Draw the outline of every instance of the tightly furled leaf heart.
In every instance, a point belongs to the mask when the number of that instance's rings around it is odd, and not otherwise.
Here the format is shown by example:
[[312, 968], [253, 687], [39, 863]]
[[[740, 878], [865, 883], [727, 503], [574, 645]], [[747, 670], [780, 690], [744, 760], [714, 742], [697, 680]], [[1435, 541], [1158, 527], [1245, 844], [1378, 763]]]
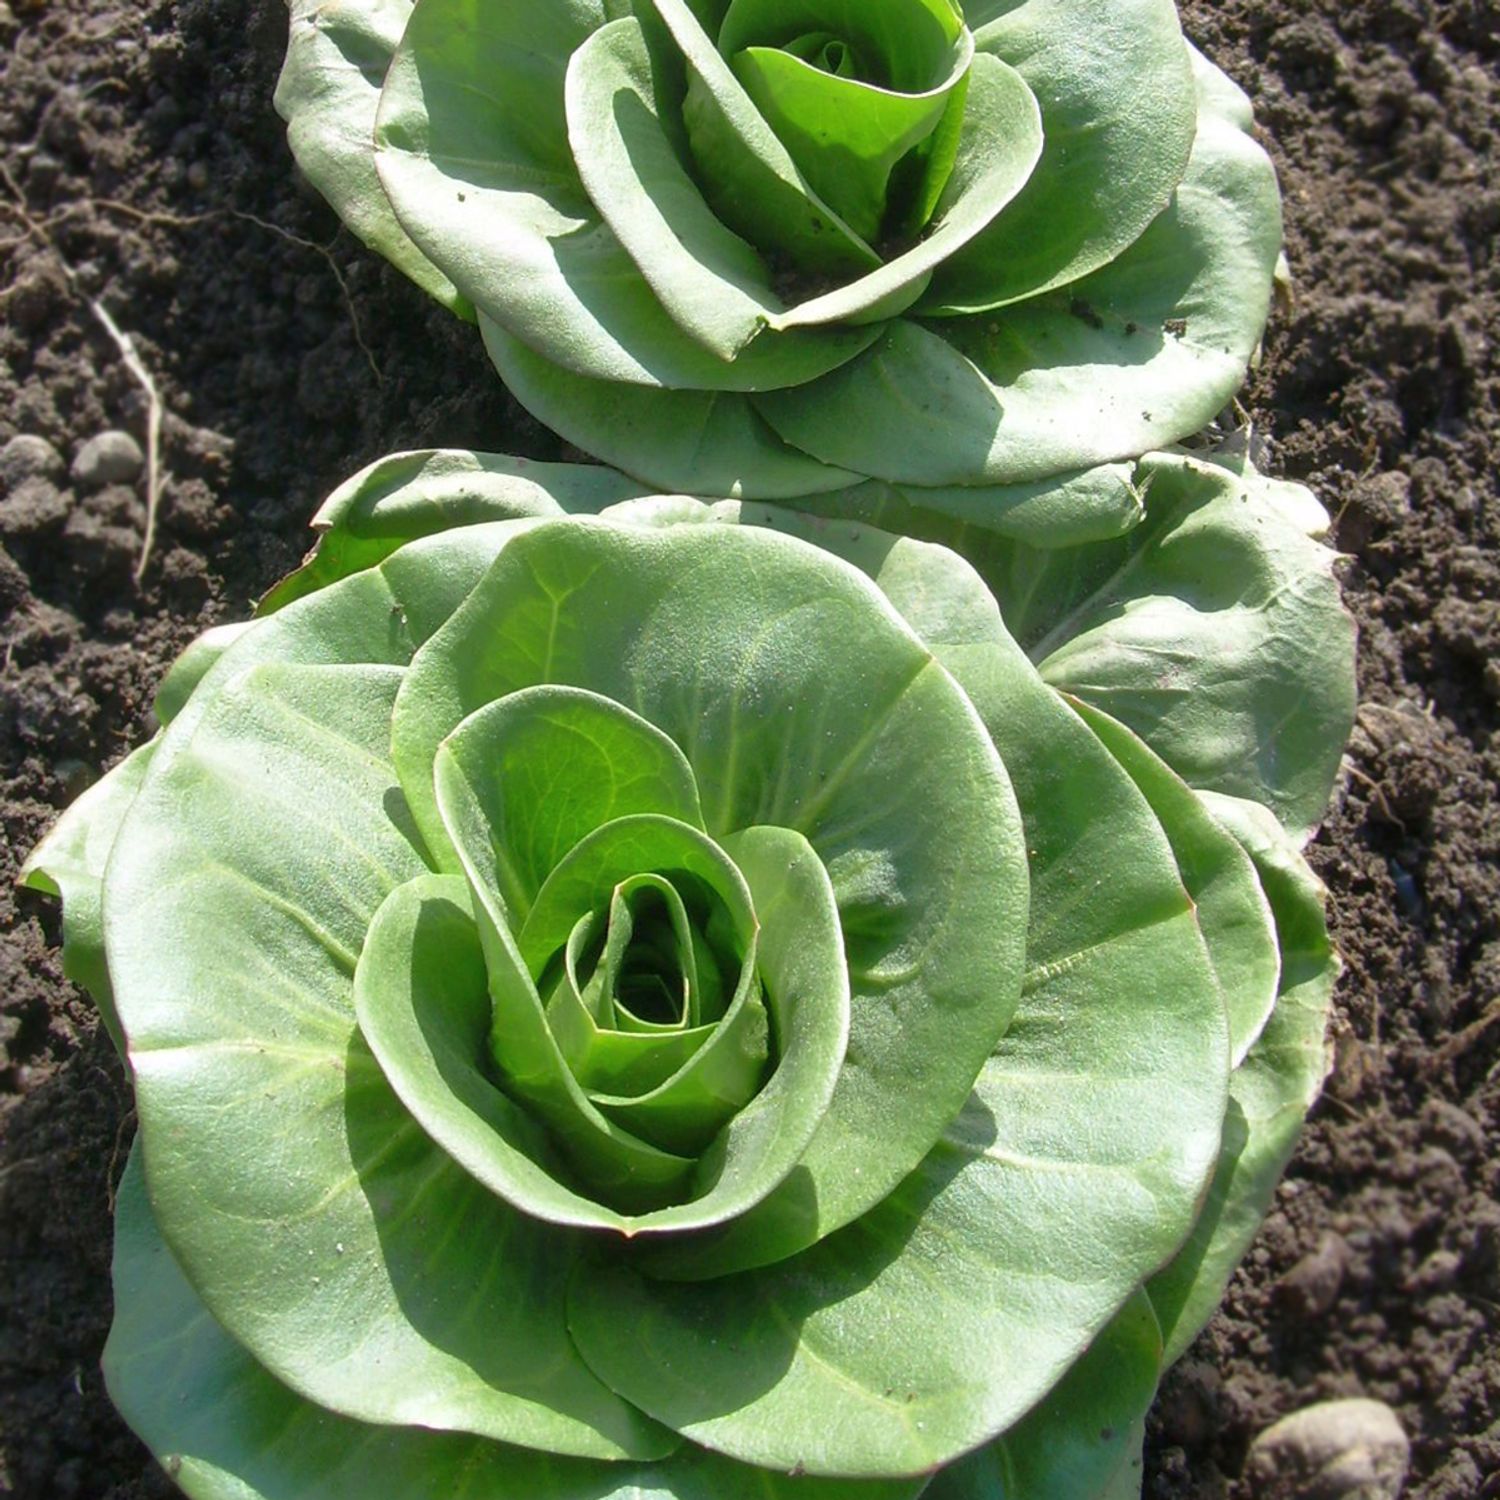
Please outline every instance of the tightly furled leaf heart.
[[931, 0], [575, 0], [543, 6], [450, 0], [297, 0], [278, 98], [299, 163], [353, 229], [431, 292], [480, 323], [491, 357], [519, 399], [573, 443], [654, 487], [767, 499], [820, 493], [869, 477], [908, 486], [988, 491], [1132, 457], [1201, 429], [1235, 392], [1263, 331], [1281, 242], [1279, 197], [1269, 160], [1250, 137], [1246, 98], [1184, 41], [1173, 0]]
[[[67, 963], [96, 993], [130, 1063], [141, 1133], [120, 1195], [108, 1385], [122, 1411], [188, 1493], [203, 1500], [512, 1500], [1108, 1500], [1130, 1492], [1142, 1418], [1161, 1371], [1205, 1320], [1245, 1246], [1320, 1080], [1331, 956], [1317, 888], [1286, 831], [1328, 792], [1327, 746], [1349, 678], [1348, 630], [1307, 515], [1256, 477], [1165, 454], [1143, 462], [1146, 517], [1134, 542], [1080, 548], [1052, 607], [1004, 582], [1032, 571], [1000, 543], [981, 559], [1005, 606], [955, 552], [849, 519], [640, 494], [616, 476], [473, 455], [416, 453], [378, 463], [329, 502], [321, 551], [248, 625], [202, 638], [163, 684], [163, 731], [78, 802], [27, 866], [30, 883], [63, 894]], [[1221, 611], [1238, 611], [1235, 666], [1194, 660], [1194, 631]], [[1280, 753], [1246, 765], [1231, 751], [1276, 700]], [[1176, 707], [1201, 685], [1223, 707], [1227, 741]], [[1242, 578], [1237, 600], [1206, 587], [1202, 563], [1233, 559]]]

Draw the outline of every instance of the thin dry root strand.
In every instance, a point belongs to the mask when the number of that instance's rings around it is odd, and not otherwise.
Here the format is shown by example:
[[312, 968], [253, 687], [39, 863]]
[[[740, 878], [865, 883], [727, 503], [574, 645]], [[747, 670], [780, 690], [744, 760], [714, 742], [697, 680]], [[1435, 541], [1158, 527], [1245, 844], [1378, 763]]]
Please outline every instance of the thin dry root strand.
[[[124, 216], [143, 224], [174, 229], [190, 228], [226, 217], [250, 223], [300, 248], [312, 251], [323, 259], [339, 287], [347, 308], [354, 337], [377, 383], [384, 385], [384, 375], [366, 338], [356, 305], [343, 270], [333, 256], [331, 247], [301, 236], [257, 215], [238, 209], [221, 210], [185, 215], [142, 209], [124, 201], [108, 198], [90, 198], [60, 211], [45, 222], [47, 226], [91, 210], [102, 210]], [[0, 241], [0, 250], [20, 241]]]
[[8, 168], [0, 162], [0, 175], [15, 202], [18, 213], [30, 236], [40, 240], [55, 258], [69, 284], [81, 297], [114, 344], [127, 371], [145, 393], [148, 402], [146, 457], [146, 518], [140, 554], [133, 573], [138, 586], [149, 563], [154, 543], [160, 499], [160, 442], [164, 408], [153, 377], [138, 352], [131, 337], [121, 329], [102, 302], [84, 292], [75, 271], [53, 241], [46, 226], [30, 214], [23, 195]]
[[89, 299], [89, 307], [116, 345], [124, 365], [146, 394], [148, 404], [146, 456], [146, 519], [141, 551], [134, 573], [135, 583], [141, 584], [154, 545], [160, 493], [160, 440], [163, 416], [163, 405], [150, 372], [140, 357], [130, 336], [122, 331], [99, 300]]
[[269, 221], [237, 209], [184, 216], [145, 210], [115, 199], [91, 198], [40, 221], [30, 213], [22, 192], [8, 168], [0, 162], [0, 176], [14, 201], [11, 210], [24, 226], [24, 234], [0, 241], [0, 252], [29, 241], [40, 241], [53, 255], [73, 290], [81, 297], [114, 344], [125, 367], [146, 395], [148, 405], [146, 457], [146, 518], [142, 547], [133, 576], [138, 585], [142, 580], [154, 547], [160, 499], [160, 453], [164, 406], [152, 376], [129, 334], [122, 330], [102, 302], [85, 294], [74, 270], [51, 237], [51, 227], [89, 209], [100, 209], [130, 217], [138, 222], [170, 228], [188, 228], [226, 215], [252, 224], [321, 256], [334, 276], [348, 308], [354, 337], [378, 384], [384, 384], [383, 374], [367, 341], [344, 274], [328, 247], [293, 233]]

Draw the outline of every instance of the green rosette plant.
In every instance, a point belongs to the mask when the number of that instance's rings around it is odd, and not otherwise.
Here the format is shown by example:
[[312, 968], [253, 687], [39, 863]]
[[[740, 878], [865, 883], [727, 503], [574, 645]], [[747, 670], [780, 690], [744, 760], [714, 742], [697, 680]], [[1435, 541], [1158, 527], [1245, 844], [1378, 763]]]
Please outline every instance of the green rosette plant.
[[[1335, 963], [1296, 834], [1328, 792], [1330, 736], [1347, 732], [1350, 637], [1309, 508], [1252, 475], [1162, 454], [1132, 541], [1053, 564], [1053, 606], [1013, 590], [1005, 608], [955, 551], [852, 519], [640, 493], [622, 476], [460, 452], [384, 459], [324, 507], [320, 550], [245, 624], [208, 633], [172, 668], [157, 700], [163, 730], [78, 801], [28, 863], [26, 880], [63, 897], [65, 965], [92, 988], [132, 1073], [140, 1132], [119, 1194], [109, 1392], [179, 1485], [198, 1500], [910, 1500], [1112, 1500], [1138, 1492], [1141, 1423], [1161, 1372], [1206, 1320], [1259, 1218], [1324, 1071], [1323, 1027]], [[1243, 610], [1238, 654], [1192, 651], [1212, 614]], [[1244, 763], [1236, 737], [1274, 720], [1278, 748]], [[995, 544], [985, 568], [1025, 576], [1024, 544]], [[1237, 603], [1203, 576], [1208, 562], [1240, 569]]]
[[520, 401], [575, 445], [658, 489], [772, 500], [828, 492], [861, 478], [970, 495], [1085, 470], [1179, 441], [1208, 424], [1239, 387], [1265, 326], [1282, 239], [1278, 188], [1243, 94], [1184, 40], [1173, 0], [859, 0], [577, 0], [543, 6], [439, 0], [296, 0], [277, 102], [302, 169], [358, 234], [455, 311], [478, 320], [491, 358]]

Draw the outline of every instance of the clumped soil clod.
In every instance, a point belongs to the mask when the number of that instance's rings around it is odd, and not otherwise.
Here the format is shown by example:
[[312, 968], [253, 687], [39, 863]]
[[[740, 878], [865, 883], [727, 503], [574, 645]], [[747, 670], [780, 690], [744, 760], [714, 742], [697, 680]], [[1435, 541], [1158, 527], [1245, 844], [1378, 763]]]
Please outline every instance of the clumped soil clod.
[[[16, 866], [55, 813], [145, 733], [152, 686], [176, 650], [207, 624], [234, 617], [300, 557], [312, 508], [334, 483], [377, 454], [408, 445], [481, 446], [551, 459], [562, 450], [501, 391], [472, 333], [354, 242], [295, 176], [270, 101], [286, 20], [277, 0], [0, 0], [0, 445], [23, 433], [48, 443], [13, 449], [0, 477], [0, 925], [0, 1495], [130, 1500], [176, 1493], [109, 1407], [96, 1364], [109, 1319], [109, 1201], [132, 1126], [127, 1085], [87, 1002], [60, 974], [56, 908], [12, 889]], [[1500, 380], [1492, 352], [1500, 343], [1500, 7], [1495, 0], [1184, 0], [1189, 33], [1249, 91], [1282, 173], [1296, 300], [1278, 313], [1245, 404], [1274, 471], [1311, 484], [1336, 516], [1349, 600], [1362, 625], [1362, 711], [1333, 813], [1312, 848], [1348, 967], [1338, 993], [1334, 1071], [1268, 1222], [1219, 1315], [1165, 1386], [1151, 1427], [1145, 1493], [1154, 1500], [1251, 1500], [1240, 1478], [1249, 1441], [1276, 1418], [1316, 1398], [1366, 1394], [1394, 1406], [1414, 1444], [1409, 1500], [1500, 1497], [1500, 747]], [[148, 400], [89, 301], [97, 298], [133, 340], [166, 405], [160, 528], [143, 584], [132, 582], [144, 520], [145, 480], [107, 482], [97, 463], [68, 468], [89, 438], [122, 427], [144, 444]]]

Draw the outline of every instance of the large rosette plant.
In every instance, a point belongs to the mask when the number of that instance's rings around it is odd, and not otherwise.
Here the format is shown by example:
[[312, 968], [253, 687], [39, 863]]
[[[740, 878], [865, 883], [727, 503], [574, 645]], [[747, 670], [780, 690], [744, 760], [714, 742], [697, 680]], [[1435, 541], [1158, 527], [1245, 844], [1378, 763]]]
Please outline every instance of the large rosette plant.
[[850, 519], [640, 494], [620, 476], [462, 454], [412, 454], [374, 465], [325, 507], [321, 550], [247, 625], [209, 633], [171, 671], [157, 703], [165, 728], [75, 805], [27, 866], [30, 883], [63, 894], [66, 963], [97, 995], [134, 1078], [140, 1135], [120, 1191], [107, 1383], [122, 1411], [190, 1496], [266, 1500], [1113, 1500], [1138, 1492], [1141, 1420], [1160, 1373], [1207, 1317], [1256, 1223], [1323, 1072], [1323, 1023], [1334, 963], [1298, 834], [1320, 811], [1350, 709], [1350, 639], [1306, 494], [1180, 456], [1151, 457], [1146, 516], [1129, 538], [1047, 557], [992, 537], [982, 561], [1006, 608], [955, 552]]
[[[802, 497], [873, 478], [982, 505], [1013, 486], [1072, 474], [1182, 440], [1208, 423], [1238, 389], [1266, 321], [1281, 242], [1280, 202], [1270, 161], [1252, 139], [1246, 97], [1184, 40], [1173, 0], [909, 0], [416, 0], [294, 0], [290, 44], [277, 96], [298, 162], [354, 230], [440, 299], [479, 322], [492, 358], [518, 398], [572, 443], [654, 487], [754, 498]], [[1100, 493], [1097, 483], [1071, 495], [1075, 509]]]

